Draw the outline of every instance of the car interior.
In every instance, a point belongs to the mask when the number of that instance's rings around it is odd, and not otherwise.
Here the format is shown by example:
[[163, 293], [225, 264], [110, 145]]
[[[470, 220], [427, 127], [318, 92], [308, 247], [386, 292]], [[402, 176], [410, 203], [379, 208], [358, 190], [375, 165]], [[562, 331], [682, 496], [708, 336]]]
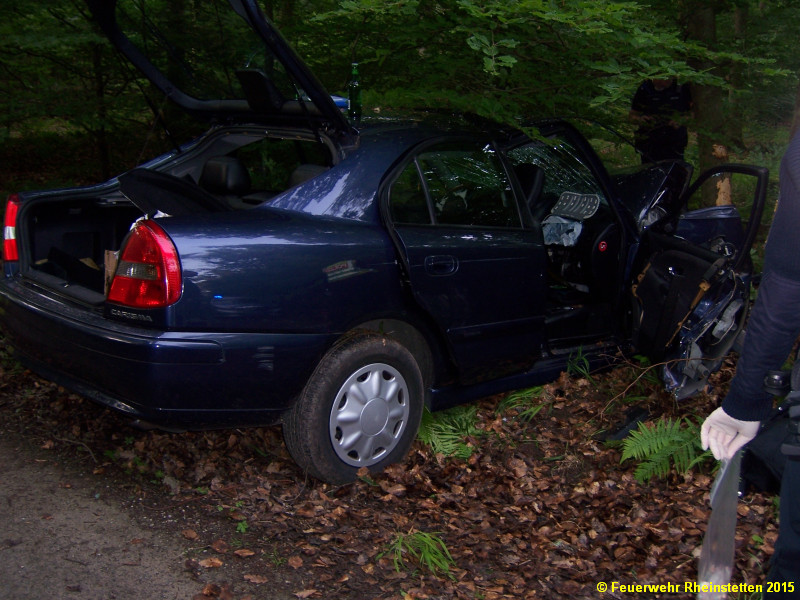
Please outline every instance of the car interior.
[[609, 317], [619, 294], [621, 235], [613, 214], [602, 192], [574, 159], [574, 155], [556, 142], [552, 145], [532, 144], [510, 155], [520, 161], [514, 164], [514, 172], [520, 184], [524, 200], [534, 220], [541, 224], [547, 257], [548, 303], [546, 322], [550, 344], [568, 346], [574, 342], [607, 336], [615, 325]]
[[[522, 198], [535, 222], [541, 225], [547, 264], [547, 283], [548, 287], [546, 324], [552, 344], [565, 347], [607, 337], [618, 325], [611, 319], [620, 296], [621, 257], [622, 237], [617, 223], [603, 191], [590, 171], [581, 161], [580, 156], [567, 142], [559, 139], [552, 144], [530, 142], [509, 153]], [[519, 217], [513, 209], [507, 182], [499, 167], [493, 163], [491, 150], [481, 147], [470, 148], [451, 143], [427, 147], [403, 169], [390, 187], [390, 209], [393, 222], [399, 224], [491, 228], [520, 227]]]
[[[330, 168], [330, 155], [319, 143], [310, 141], [247, 135], [243, 135], [238, 139], [212, 146], [189, 164], [175, 170], [171, 175], [162, 173], [165, 184], [173, 193], [176, 189], [186, 197], [187, 204], [191, 204], [190, 197], [195, 199], [193, 212], [243, 210], [250, 209], [269, 201], [276, 196], [321, 174]], [[169, 199], [165, 199], [166, 204], [160, 207], [161, 212], [172, 215], [182, 214], [192, 209], [188, 206], [179, 208], [177, 214]], [[165, 182], [170, 177], [183, 180], [182, 184]], [[122, 189], [126, 196], [129, 190]]]

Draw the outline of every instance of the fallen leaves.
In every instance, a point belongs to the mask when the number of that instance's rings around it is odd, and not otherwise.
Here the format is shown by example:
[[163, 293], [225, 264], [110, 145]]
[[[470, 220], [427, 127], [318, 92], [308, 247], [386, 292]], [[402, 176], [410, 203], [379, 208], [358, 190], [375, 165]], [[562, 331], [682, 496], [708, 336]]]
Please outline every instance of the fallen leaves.
[[218, 558], [214, 557], [203, 559], [198, 561], [198, 564], [202, 567], [206, 569], [212, 569], [219, 568], [223, 566], [223, 561]]
[[[695, 577], [696, 556], [709, 514], [708, 494], [714, 474], [702, 469], [642, 486], [632, 476], [635, 464], [619, 464], [620, 452], [597, 441], [597, 431], [613, 430], [626, 407], [609, 402], [636, 377], [622, 369], [581, 381], [565, 375], [544, 389], [539, 413], [529, 422], [519, 418], [516, 409], [498, 411], [499, 397], [479, 402], [478, 427], [488, 434], [471, 441], [475, 453], [466, 461], [434, 455], [417, 441], [406, 460], [376, 475], [365, 472], [353, 485], [333, 486], [307, 480], [286, 455], [279, 428], [176, 434], [134, 431], [116, 416], [44, 382], [33, 393], [9, 395], [1, 416], [8, 423], [28, 415], [50, 451], [83, 452], [80, 444], [59, 444], [59, 439], [77, 439], [108, 460], [94, 470], [98, 478], [116, 473], [133, 480], [152, 501], [195, 511], [179, 534], [193, 549], [187, 568], [193, 576], [238, 582], [242, 587], [266, 585], [297, 598], [340, 597], [388, 599], [445, 597], [457, 599], [533, 597], [578, 600], [596, 597], [595, 582], [658, 583], [690, 581]], [[736, 563], [737, 581], [760, 582], [777, 534], [772, 499], [755, 493], [739, 504]], [[412, 530], [439, 533], [455, 562], [453, 581], [421, 572], [398, 571], [384, 553], [395, 534]], [[641, 393], [652, 416], [707, 412], [719, 399], [708, 395], [676, 407], [669, 397], [655, 389]], [[230, 586], [208, 584], [204, 597], [243, 600]]]
[[235, 596], [230, 586], [226, 582], [220, 585], [215, 583], [209, 583], [204, 586], [200, 595], [195, 596], [192, 600], [204, 600], [207, 598], [217, 598], [220, 600], [235, 600]]

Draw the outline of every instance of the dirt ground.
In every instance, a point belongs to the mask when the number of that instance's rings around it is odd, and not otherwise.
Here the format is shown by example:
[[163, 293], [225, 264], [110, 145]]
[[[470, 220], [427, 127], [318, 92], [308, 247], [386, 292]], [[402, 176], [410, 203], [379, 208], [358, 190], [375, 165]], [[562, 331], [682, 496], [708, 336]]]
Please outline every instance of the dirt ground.
[[0, 546], [0, 597], [16, 600], [108, 600], [121, 599], [179, 600], [195, 598], [252, 599], [283, 600], [296, 597], [287, 590], [297, 583], [273, 579], [257, 585], [232, 585], [230, 581], [242, 581], [246, 565], [215, 563], [212, 571], [199, 564], [210, 556], [221, 556], [212, 540], [218, 533], [214, 521], [184, 507], [170, 506], [165, 497], [139, 497], [139, 489], [120, 479], [90, 472], [73, 460], [64, 460], [56, 453], [32, 446], [29, 441], [18, 435], [0, 430]]
[[[345, 486], [330, 486], [307, 478], [288, 457], [278, 427], [175, 434], [134, 429], [125, 419], [25, 370], [6, 354], [0, 338], [0, 551], [0, 599], [291, 600], [309, 598], [357, 600], [499, 600], [525, 598], [584, 600], [598, 598], [597, 586], [606, 582], [678, 584], [696, 579], [696, 561], [708, 518], [708, 494], [713, 478], [713, 462], [642, 485], [634, 476], [635, 461], [620, 462], [621, 448], [598, 441], [600, 432], [617, 430], [633, 407], [644, 409], [651, 419], [708, 413], [732, 374], [732, 363], [721, 372], [716, 393], [677, 406], [655, 385], [632, 389], [642, 372], [633, 364], [588, 379], [564, 375], [517, 407], [504, 398], [487, 398], [475, 404], [463, 458], [446, 457], [417, 441], [404, 462]], [[736, 582], [761, 583], [777, 532], [773, 498], [754, 492], [740, 502], [736, 546]], [[398, 541], [420, 533], [437, 536], [452, 558], [448, 565], [425, 565]], [[653, 597], [625, 593], [624, 599]], [[623, 599], [609, 591], [603, 598]]]
[[135, 521], [108, 492], [106, 487], [75, 469], [66, 467], [40, 451], [28, 447], [24, 441], [4, 435], [0, 439], [0, 522], [4, 523], [0, 541], [0, 576], [5, 597], [19, 600], [53, 598], [79, 598], [87, 600], [118, 598], [155, 598], [170, 599], [191, 598], [198, 587], [181, 568], [180, 558], [190, 546], [166, 535], [158, 528]]

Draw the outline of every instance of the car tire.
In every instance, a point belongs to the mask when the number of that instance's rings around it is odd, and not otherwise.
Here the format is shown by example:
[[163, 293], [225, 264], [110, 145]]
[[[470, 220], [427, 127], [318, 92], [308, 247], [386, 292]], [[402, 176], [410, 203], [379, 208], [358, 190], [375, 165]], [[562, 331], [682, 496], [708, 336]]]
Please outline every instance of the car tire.
[[345, 338], [331, 349], [320, 361], [297, 401], [284, 417], [283, 432], [287, 449], [300, 468], [317, 479], [334, 484], [344, 484], [356, 479], [358, 470], [365, 466], [373, 473], [405, 457], [416, 436], [421, 419], [424, 400], [424, 386], [420, 368], [412, 354], [399, 342], [384, 335], [368, 332], [361, 332]]

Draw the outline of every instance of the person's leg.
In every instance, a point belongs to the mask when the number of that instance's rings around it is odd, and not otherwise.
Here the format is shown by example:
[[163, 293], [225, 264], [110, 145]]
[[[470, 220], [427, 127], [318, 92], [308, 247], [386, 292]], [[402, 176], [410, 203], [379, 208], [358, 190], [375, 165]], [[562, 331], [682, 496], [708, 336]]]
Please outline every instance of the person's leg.
[[[765, 599], [791, 598], [800, 599], [800, 460], [790, 458], [786, 463], [781, 484], [779, 524], [779, 537], [775, 546], [775, 551], [771, 561], [764, 595]], [[770, 587], [774, 588], [769, 592]]]
[[[728, 414], [739, 420], [761, 420], [767, 416], [773, 398], [764, 390], [764, 373], [781, 368], [789, 355], [795, 342], [800, 334], [800, 282], [780, 276], [769, 269], [765, 269], [754, 306], [747, 323], [745, 337], [730, 390], [723, 404]], [[768, 412], [764, 414], [765, 407]]]

